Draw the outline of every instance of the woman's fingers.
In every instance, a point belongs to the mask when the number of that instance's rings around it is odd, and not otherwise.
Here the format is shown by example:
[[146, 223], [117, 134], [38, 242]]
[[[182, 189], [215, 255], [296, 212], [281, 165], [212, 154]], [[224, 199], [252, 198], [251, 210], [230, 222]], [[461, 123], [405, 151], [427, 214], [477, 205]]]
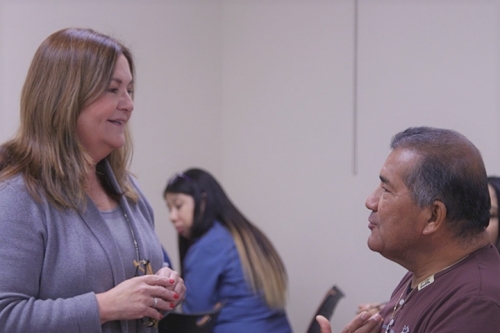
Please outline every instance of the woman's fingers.
[[180, 276], [176, 271], [174, 271], [167, 267], [165, 267], [157, 271], [156, 276], [166, 277], [168, 280], [168, 285], [162, 285], [167, 289], [172, 291], [172, 295], [173, 299], [167, 297], [168, 300], [172, 302], [176, 305], [180, 303], [184, 298], [186, 290], [183, 279]]

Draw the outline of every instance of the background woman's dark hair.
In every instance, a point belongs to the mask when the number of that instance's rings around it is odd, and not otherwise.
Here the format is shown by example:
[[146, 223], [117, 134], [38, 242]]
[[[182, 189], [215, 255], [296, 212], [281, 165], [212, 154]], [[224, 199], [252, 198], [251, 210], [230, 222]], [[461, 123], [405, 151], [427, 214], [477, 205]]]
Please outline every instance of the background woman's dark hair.
[[163, 194], [164, 198], [167, 193], [181, 193], [191, 196], [194, 200], [193, 224], [191, 230], [191, 240], [178, 235], [179, 249], [182, 273], [184, 258], [193, 241], [205, 234], [213, 225], [216, 220], [227, 228], [233, 236], [248, 283], [254, 291], [262, 294], [269, 306], [275, 308], [284, 308], [286, 300], [287, 277], [285, 267], [280, 257], [269, 239], [236, 208], [214, 177], [204, 170], [194, 168], [178, 174], [170, 179]]

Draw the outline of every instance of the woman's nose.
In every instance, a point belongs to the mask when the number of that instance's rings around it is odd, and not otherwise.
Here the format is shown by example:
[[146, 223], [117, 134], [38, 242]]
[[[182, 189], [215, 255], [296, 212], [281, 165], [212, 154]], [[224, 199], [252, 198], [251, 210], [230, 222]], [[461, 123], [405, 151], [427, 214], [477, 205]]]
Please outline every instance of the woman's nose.
[[120, 109], [128, 112], [132, 112], [134, 108], [134, 103], [131, 94], [127, 91], [123, 96], [120, 102], [120, 106], [119, 107]]

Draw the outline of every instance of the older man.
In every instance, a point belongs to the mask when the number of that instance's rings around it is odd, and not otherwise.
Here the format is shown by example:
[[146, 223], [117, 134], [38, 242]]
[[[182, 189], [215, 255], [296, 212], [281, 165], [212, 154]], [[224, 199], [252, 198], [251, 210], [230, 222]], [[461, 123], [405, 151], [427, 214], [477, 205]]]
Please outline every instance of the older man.
[[[390, 301], [379, 314], [369, 317], [365, 311], [358, 316], [341, 333], [371, 333], [380, 332], [403, 333], [441, 333], [474, 332], [489, 333], [500, 332], [500, 256], [490, 242], [485, 229], [488, 225], [490, 204], [485, 168], [479, 151], [469, 140], [455, 131], [424, 127], [408, 129], [395, 135], [391, 144], [392, 150], [380, 172], [380, 184], [366, 200], [366, 207], [371, 210], [369, 221], [370, 235], [367, 242], [370, 249], [401, 265], [409, 270], [394, 291]], [[329, 322], [324, 318], [318, 318], [323, 333], [331, 332]]]

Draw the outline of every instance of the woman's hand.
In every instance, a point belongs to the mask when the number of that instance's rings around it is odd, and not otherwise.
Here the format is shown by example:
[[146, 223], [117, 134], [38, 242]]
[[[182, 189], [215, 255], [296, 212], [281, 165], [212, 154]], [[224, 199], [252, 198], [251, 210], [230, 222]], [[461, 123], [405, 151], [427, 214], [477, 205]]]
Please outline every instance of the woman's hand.
[[169, 290], [172, 290], [176, 296], [172, 302], [176, 306], [184, 299], [186, 288], [183, 280], [177, 272], [173, 270], [168, 267], [163, 267], [156, 273], [157, 275], [167, 277], [171, 283]]
[[101, 324], [114, 320], [130, 320], [148, 317], [155, 320], [160, 320], [164, 317], [161, 312], [171, 310], [184, 298], [185, 288], [183, 281], [176, 272], [166, 268], [167, 271], [154, 275], [146, 275], [132, 278], [123, 282], [106, 292], [102, 293], [96, 295], [99, 309]]

